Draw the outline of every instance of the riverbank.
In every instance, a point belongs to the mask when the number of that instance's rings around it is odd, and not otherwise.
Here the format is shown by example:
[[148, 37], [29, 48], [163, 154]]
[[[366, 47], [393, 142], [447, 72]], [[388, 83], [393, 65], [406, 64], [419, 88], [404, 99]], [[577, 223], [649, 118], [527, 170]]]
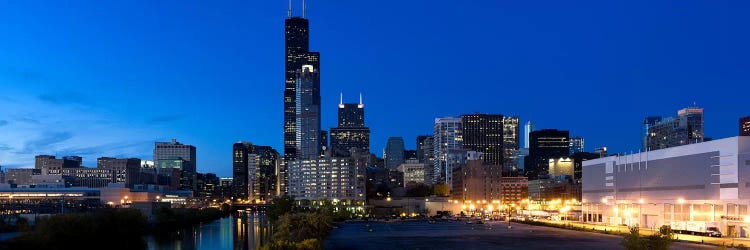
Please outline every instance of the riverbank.
[[[57, 214], [38, 218], [36, 224], [22, 231], [16, 235], [8, 235], [9, 239], [0, 242], [0, 250], [11, 249], [100, 249], [105, 245], [109, 249], [146, 249], [147, 245], [144, 237], [149, 234], [171, 234], [185, 228], [189, 228], [195, 225], [216, 220], [226, 215], [220, 210], [211, 208], [203, 209], [182, 209], [160, 208], [155, 211], [153, 222], [149, 222], [139, 209], [101, 209], [84, 213]], [[119, 244], [111, 244], [116, 241]]]

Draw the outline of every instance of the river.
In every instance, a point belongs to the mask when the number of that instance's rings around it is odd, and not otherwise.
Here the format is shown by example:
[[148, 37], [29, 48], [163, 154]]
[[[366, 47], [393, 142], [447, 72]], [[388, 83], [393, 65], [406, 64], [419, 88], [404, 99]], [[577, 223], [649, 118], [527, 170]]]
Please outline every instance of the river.
[[270, 228], [269, 223], [265, 215], [252, 213], [240, 213], [208, 223], [181, 230], [175, 234], [168, 237], [160, 237], [150, 236], [146, 238], [148, 249], [159, 250], [174, 250], [209, 249], [225, 249], [248, 250], [256, 249], [267, 242], [270, 237]]

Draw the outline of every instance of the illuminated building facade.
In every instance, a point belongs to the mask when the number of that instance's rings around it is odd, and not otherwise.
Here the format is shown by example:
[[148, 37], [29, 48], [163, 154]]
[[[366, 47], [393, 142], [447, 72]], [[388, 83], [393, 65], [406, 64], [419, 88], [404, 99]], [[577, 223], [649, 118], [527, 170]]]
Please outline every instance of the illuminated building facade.
[[569, 155], [572, 155], [576, 153], [583, 152], [585, 151], [584, 143], [584, 139], [585, 138], [576, 136], [577, 137], [571, 137], [570, 140]]
[[447, 176], [449, 172], [447, 168], [448, 152], [453, 149], [459, 149], [463, 148], [462, 127], [462, 123], [460, 118], [451, 117], [435, 118], [433, 140], [433, 151], [434, 183], [439, 184], [443, 183], [451, 185]]
[[238, 142], [233, 145], [233, 177], [231, 182], [234, 198], [260, 203], [271, 200], [273, 197], [285, 194], [286, 190], [286, 173], [282, 172], [280, 155], [276, 150], [269, 146], [264, 146], [254, 145], [249, 142]]
[[501, 177], [501, 185], [502, 190], [501, 192], [502, 196], [501, 203], [504, 204], [513, 204], [520, 205], [522, 201], [528, 199], [528, 177]]
[[315, 159], [291, 161], [288, 166], [289, 174], [289, 194], [296, 200], [307, 200], [311, 201], [330, 200], [338, 200], [361, 201], [365, 200], [365, 184], [366, 170], [364, 165], [357, 164], [356, 155], [351, 157], [332, 157], [328, 156]]
[[[502, 115], [498, 114], [470, 114], [461, 116], [463, 148], [483, 153], [485, 163], [493, 165], [502, 165], [504, 153], [503, 148], [505, 141], [503, 140], [504, 130], [504, 120]], [[517, 149], [517, 140], [515, 146]]]
[[740, 125], [739, 123], [740, 135], [743, 136], [750, 136], [750, 116], [742, 118], [740, 118]]
[[421, 183], [431, 185], [432, 180], [427, 178], [428, 177], [429, 168], [431, 168], [431, 165], [423, 163], [405, 163], [398, 166], [397, 170], [403, 173], [403, 183], [405, 188], [409, 185]]
[[569, 156], [569, 132], [553, 129], [544, 129], [531, 132], [530, 135], [530, 143], [529, 154], [524, 161], [525, 167], [524, 171], [529, 180], [534, 180], [538, 178], [549, 174], [549, 159], [561, 158]]
[[613, 225], [638, 225], [645, 228], [658, 228], [662, 225], [670, 225], [673, 230], [696, 231], [704, 230], [708, 227], [717, 227], [725, 235], [740, 237], [748, 237], [747, 230], [750, 226], [750, 186], [746, 185], [750, 180], [750, 137], [740, 136], [627, 155], [611, 156], [583, 162], [583, 221]]
[[462, 166], [454, 170], [452, 174], [452, 181], [451, 198], [460, 201], [486, 201], [499, 200], [503, 199], [502, 193], [503, 189], [502, 182], [502, 165], [492, 165], [486, 164], [482, 159], [477, 160], [470, 160]]
[[688, 107], [678, 111], [677, 116], [662, 119], [654, 124], [648, 126], [648, 134], [646, 140], [646, 151], [662, 149], [694, 143], [699, 143], [704, 141], [704, 120], [703, 118], [704, 112], [702, 108], [692, 107]]

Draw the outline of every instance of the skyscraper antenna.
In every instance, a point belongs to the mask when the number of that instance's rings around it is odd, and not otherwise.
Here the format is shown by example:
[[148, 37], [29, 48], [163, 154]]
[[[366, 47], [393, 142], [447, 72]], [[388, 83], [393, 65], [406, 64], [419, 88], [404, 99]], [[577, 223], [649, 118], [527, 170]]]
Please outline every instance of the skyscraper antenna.
[[306, 18], [306, 1], [304, 0], [302, 0], [302, 4], [303, 10], [302, 18]]
[[362, 94], [360, 91], [359, 96], [359, 103], [361, 106], [362, 102]]
[[340, 95], [340, 101], [339, 108], [344, 108], [343, 99], [343, 92], [341, 92]]
[[292, 18], [292, 0], [289, 0], [289, 8], [286, 12], [286, 16], [289, 18]]

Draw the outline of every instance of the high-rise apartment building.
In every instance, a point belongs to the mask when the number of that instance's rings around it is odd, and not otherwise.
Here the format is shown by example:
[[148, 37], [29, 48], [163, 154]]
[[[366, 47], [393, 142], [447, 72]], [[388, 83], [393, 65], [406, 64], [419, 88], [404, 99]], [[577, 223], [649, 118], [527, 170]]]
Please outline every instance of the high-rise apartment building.
[[[704, 140], [704, 121], [703, 119], [704, 109], [696, 107], [688, 107], [678, 111], [677, 116], [662, 119], [654, 124], [648, 126], [648, 134], [646, 138], [646, 151], [662, 149], [671, 147], [703, 142]], [[644, 123], [648, 122], [647, 118]]]
[[354, 205], [362, 205], [365, 199], [366, 169], [363, 164], [358, 164], [360, 156], [356, 153], [350, 157], [336, 157], [326, 156], [315, 159], [290, 161], [288, 166], [289, 172], [289, 194], [296, 200], [307, 200], [311, 201], [328, 200], [337, 200]]
[[181, 160], [185, 162], [181, 166], [180, 172], [181, 170], [180, 178], [181, 180], [180, 189], [189, 190], [195, 190], [197, 185], [196, 180], [196, 147], [180, 143], [175, 138], [170, 142], [156, 142], [154, 150], [154, 159], [155, 165], [159, 168], [165, 164], [161, 161], [169, 162], [173, 162], [176, 160]]
[[750, 116], [746, 117], [740, 118], [740, 125], [739, 123], [740, 135], [743, 136], [750, 136]]
[[549, 173], [549, 160], [569, 156], [569, 149], [570, 145], [569, 138], [569, 132], [553, 129], [544, 129], [531, 132], [530, 135], [530, 143], [529, 154], [525, 160], [525, 172], [529, 180], [534, 180]]
[[392, 170], [396, 170], [398, 166], [404, 163], [404, 141], [402, 137], [389, 137], [387, 143], [384, 155], [385, 164], [386, 168]]
[[648, 147], [649, 137], [650, 139], [649, 132], [649, 128], [661, 122], [662, 118], [661, 116], [649, 116], [644, 119], [642, 126], [642, 151], [647, 151]]
[[[310, 24], [306, 16], [306, 10], [303, 10], [302, 16], [293, 16], [291, 2], [287, 14], [287, 18], [284, 22], [284, 55], [285, 67], [284, 108], [284, 158], [286, 162], [297, 158], [298, 137], [297, 134], [297, 80], [298, 72], [305, 65], [310, 65], [315, 72], [320, 72], [320, 53], [316, 52], [310, 52], [310, 44], [309, 35]], [[318, 87], [318, 97], [320, 92]]]
[[434, 179], [433, 183], [438, 184], [444, 183], [445, 184], [451, 185], [451, 183], [447, 182], [447, 164], [448, 152], [452, 149], [458, 149], [463, 148], [462, 123], [460, 118], [451, 117], [435, 118], [433, 138], [433, 153]]
[[330, 133], [331, 149], [334, 156], [343, 157], [351, 155], [352, 150], [356, 151], [362, 154], [369, 154], [370, 150], [370, 129], [365, 126], [365, 121], [364, 105], [361, 98], [359, 103], [343, 103], [343, 94], [338, 107], [338, 127], [330, 129]]
[[573, 154], [581, 152], [585, 152], [584, 145], [584, 139], [585, 138], [576, 136], [577, 137], [572, 137], [570, 138], [570, 142], [569, 155], [573, 155]]

